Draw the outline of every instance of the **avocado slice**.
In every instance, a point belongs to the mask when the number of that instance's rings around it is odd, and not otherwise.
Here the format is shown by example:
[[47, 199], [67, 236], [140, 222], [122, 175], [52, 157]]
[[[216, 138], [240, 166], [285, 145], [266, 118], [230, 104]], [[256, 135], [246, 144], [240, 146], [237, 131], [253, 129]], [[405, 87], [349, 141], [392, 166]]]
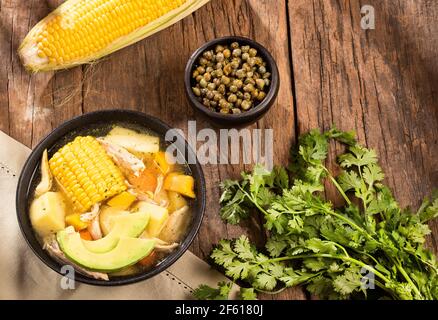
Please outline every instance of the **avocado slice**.
[[63, 253], [72, 261], [81, 266], [90, 270], [105, 272], [113, 272], [134, 264], [150, 254], [155, 245], [155, 241], [151, 239], [146, 239], [126, 237], [120, 237], [119, 241], [114, 249], [105, 253], [95, 253], [88, 250], [84, 245], [79, 233], [74, 231], [74, 229], [69, 227], [57, 233], [57, 240]]
[[145, 229], [148, 224], [150, 216], [148, 213], [142, 212], [139, 212], [126, 215], [113, 217], [114, 221], [114, 226], [108, 234], [104, 237], [98, 240], [91, 241], [87, 240], [82, 240], [84, 245], [86, 249], [92, 252], [99, 253], [104, 253], [114, 249], [122, 236], [135, 238], [139, 236]]

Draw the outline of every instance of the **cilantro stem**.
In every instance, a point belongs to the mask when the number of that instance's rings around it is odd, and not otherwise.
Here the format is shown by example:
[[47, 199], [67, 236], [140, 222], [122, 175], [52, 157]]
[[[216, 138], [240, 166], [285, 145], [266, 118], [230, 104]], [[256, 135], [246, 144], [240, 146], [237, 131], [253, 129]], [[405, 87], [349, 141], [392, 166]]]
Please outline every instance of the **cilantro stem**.
[[386, 282], [390, 282], [391, 280], [389, 279], [383, 274], [374, 268], [358, 260], [348, 256], [338, 256], [330, 254], [311, 254], [307, 255], [301, 255], [282, 257], [269, 259], [259, 263], [264, 263], [277, 262], [291, 260], [309, 258], [329, 258], [342, 260], [356, 264], [371, 272]]
[[408, 283], [409, 283], [416, 294], [419, 297], [423, 298], [422, 294], [421, 293], [417, 287], [401, 265], [399, 259], [396, 259], [395, 264], [400, 273], [401, 273]]
[[351, 205], [351, 201], [350, 200], [343, 190], [342, 188], [336, 180], [331, 174], [329, 170], [323, 165], [321, 165], [322, 169], [327, 173], [328, 177], [332, 182], [335, 186], [336, 188], [342, 196], [348, 205]]

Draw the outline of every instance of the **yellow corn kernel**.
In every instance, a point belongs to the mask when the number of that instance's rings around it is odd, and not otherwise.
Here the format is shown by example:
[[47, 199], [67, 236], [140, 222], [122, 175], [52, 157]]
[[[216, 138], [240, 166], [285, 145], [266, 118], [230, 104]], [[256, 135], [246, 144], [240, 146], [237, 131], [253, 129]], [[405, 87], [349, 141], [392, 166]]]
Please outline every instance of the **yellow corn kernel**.
[[[172, 24], [188, 15], [210, 0], [67, 0], [60, 7], [50, 14], [31, 30], [20, 47], [19, 52], [25, 66], [34, 71], [59, 69], [73, 66], [80, 63], [90, 62], [142, 39]], [[46, 58], [40, 54], [35, 54], [33, 48], [41, 45]], [[56, 61], [48, 64], [50, 60]], [[40, 58], [35, 60], [35, 55]]]
[[91, 206], [126, 190], [127, 188], [122, 174], [117, 166], [116, 166], [100, 144], [94, 137], [88, 136], [85, 137], [79, 136], [56, 152], [49, 161], [50, 168], [55, 178], [60, 182], [74, 206], [75, 212], [82, 213], [90, 209]]

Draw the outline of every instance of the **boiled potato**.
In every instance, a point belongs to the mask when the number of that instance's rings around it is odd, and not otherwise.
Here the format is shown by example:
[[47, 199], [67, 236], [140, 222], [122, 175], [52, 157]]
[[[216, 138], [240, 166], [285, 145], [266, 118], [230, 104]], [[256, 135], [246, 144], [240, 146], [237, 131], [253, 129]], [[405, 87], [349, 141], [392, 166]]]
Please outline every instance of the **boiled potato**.
[[111, 230], [114, 224], [113, 217], [131, 214], [128, 211], [122, 210], [116, 207], [113, 207], [105, 206], [103, 207], [102, 207], [100, 212], [99, 219], [100, 225], [103, 235], [107, 235]]
[[120, 127], [114, 127], [105, 138], [106, 141], [116, 144], [126, 149], [131, 152], [138, 153], [155, 153], [159, 151], [159, 138], [155, 136], [139, 133], [133, 130], [128, 129]]
[[32, 226], [39, 236], [44, 237], [53, 233], [55, 233], [65, 228], [65, 215], [66, 207], [64, 198], [60, 192], [46, 192], [32, 202], [30, 209], [30, 218]]
[[144, 201], [140, 201], [134, 206], [134, 210], [145, 212], [150, 214], [150, 219], [147, 227], [146, 228], [146, 232], [149, 237], [157, 237], [160, 233], [167, 221], [169, 217], [168, 211], [166, 208]]

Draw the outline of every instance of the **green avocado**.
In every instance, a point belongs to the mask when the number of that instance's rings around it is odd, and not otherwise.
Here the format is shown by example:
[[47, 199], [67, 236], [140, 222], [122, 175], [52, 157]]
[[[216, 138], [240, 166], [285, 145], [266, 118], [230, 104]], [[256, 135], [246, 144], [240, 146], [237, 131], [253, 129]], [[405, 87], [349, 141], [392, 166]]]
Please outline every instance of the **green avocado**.
[[105, 272], [113, 272], [134, 264], [145, 257], [149, 255], [154, 248], [155, 244], [154, 240], [148, 239], [125, 237], [120, 237], [120, 238], [115, 248], [108, 252], [104, 253], [97, 253], [89, 251], [84, 245], [79, 233], [74, 231], [72, 228], [67, 228], [57, 233], [57, 240], [65, 256], [77, 264], [85, 268], [96, 271]]
[[134, 213], [122, 216], [113, 217], [114, 221], [114, 225], [110, 232], [104, 237], [98, 240], [90, 241], [86, 240], [82, 240], [84, 244], [85, 248], [92, 252], [99, 253], [104, 253], [109, 251], [116, 247], [116, 246], [119, 241], [120, 237], [131, 237], [135, 238], [139, 236], [145, 229], [148, 224], [150, 215], [147, 213], [142, 212]]

